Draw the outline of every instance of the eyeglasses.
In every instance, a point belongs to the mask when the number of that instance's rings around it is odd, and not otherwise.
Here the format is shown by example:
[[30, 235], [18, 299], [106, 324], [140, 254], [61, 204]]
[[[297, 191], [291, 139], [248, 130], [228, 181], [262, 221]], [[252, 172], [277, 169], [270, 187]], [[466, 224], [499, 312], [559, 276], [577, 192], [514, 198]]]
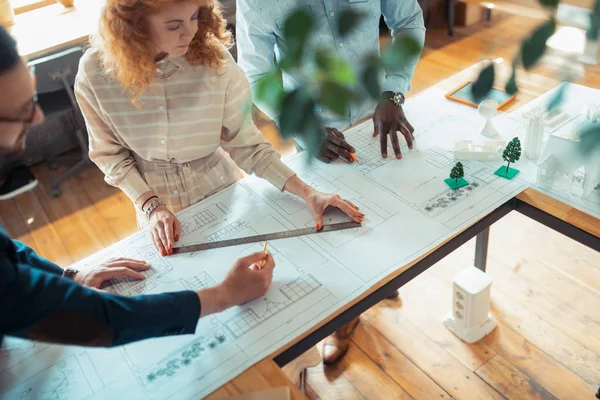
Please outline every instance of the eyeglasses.
[[0, 122], [11, 123], [21, 123], [29, 125], [32, 124], [35, 117], [38, 106], [38, 101], [37, 96], [34, 96], [31, 101], [30, 105], [31, 109], [30, 114], [28, 117], [24, 118], [16, 118], [0, 117]]

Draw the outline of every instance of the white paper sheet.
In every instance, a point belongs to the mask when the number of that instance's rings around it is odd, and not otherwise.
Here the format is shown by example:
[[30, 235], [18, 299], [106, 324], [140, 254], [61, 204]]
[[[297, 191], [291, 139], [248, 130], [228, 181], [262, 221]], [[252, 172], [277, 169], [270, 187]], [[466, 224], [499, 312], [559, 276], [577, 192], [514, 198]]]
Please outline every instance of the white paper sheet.
[[[442, 91], [432, 88], [406, 104], [405, 111], [416, 130], [416, 148], [410, 151], [403, 145], [403, 160], [381, 159], [378, 138], [372, 138], [372, 124], [367, 122], [348, 131], [347, 138], [357, 149], [358, 164], [351, 165], [341, 161], [328, 165], [316, 161], [308, 165], [302, 154], [287, 161], [304, 180], [320, 190], [338, 194], [358, 205], [366, 215], [362, 228], [269, 242], [269, 248], [277, 263], [272, 287], [265, 297], [199, 321], [195, 335], [152, 339], [113, 349], [93, 349], [50, 345], [6, 337], [0, 353], [0, 399], [68, 400], [117, 398], [138, 399], [185, 399], [203, 397], [269, 354], [303, 333], [396, 269], [415, 259], [502, 204], [530, 185], [530, 172], [523, 162], [516, 164], [523, 172], [511, 181], [492, 175], [499, 165], [476, 161], [464, 162], [465, 176], [470, 185], [453, 192], [442, 182], [449, 174], [453, 161], [451, 150], [456, 139], [486, 139], [478, 135], [484, 122], [475, 109], [446, 100]], [[303, 201], [279, 191], [260, 179], [251, 177], [182, 212], [179, 216], [184, 230], [180, 245], [314, 226], [313, 218]], [[236, 258], [261, 249], [258, 244], [162, 258], [153, 249], [147, 233], [141, 232], [82, 261], [75, 268], [88, 268], [108, 258], [122, 256], [146, 259], [153, 268], [142, 283], [118, 282], [112, 287], [121, 294], [128, 295], [203, 288], [221, 281]], [[502, 117], [497, 126], [510, 139], [516, 120]], [[598, 213], [598, 203], [584, 201], [581, 206], [586, 212]], [[340, 212], [326, 214], [325, 223], [346, 220]], [[393, 154], [390, 141], [388, 153]]]

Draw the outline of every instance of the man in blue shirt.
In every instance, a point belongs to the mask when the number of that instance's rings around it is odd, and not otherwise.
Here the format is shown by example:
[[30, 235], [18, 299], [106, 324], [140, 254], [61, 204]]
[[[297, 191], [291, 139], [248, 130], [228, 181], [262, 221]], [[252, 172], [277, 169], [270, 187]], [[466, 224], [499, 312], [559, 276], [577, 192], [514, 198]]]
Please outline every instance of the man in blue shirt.
[[[88, 346], [116, 346], [139, 340], [167, 335], [194, 334], [199, 318], [251, 300], [264, 295], [271, 283], [274, 264], [272, 256], [267, 253], [259, 252], [237, 260], [221, 284], [205, 290], [187, 291], [130, 297], [123, 297], [98, 290], [105, 281], [118, 277], [145, 279], [139, 272], [151, 268], [143, 262], [127, 259], [116, 259], [87, 272], [61, 268], [36, 254], [32, 249], [10, 238], [0, 226], [0, 345], [4, 335], [13, 336], [54, 343]], [[18, 54], [15, 42], [0, 25], [0, 141], [0, 157], [10, 157], [22, 153], [28, 128], [43, 121], [43, 116], [35, 101], [35, 90], [29, 70]], [[266, 260], [264, 268], [250, 268], [262, 260]]]
[[[369, 54], [379, 51], [379, 23], [382, 14], [394, 40], [401, 35], [410, 35], [423, 45], [425, 37], [425, 30], [422, 12], [417, 0], [304, 0], [300, 1], [286, 0], [237, 0], [236, 31], [238, 62], [246, 74], [254, 92], [260, 79], [272, 69], [283, 57], [286, 51], [283, 36], [283, 26], [286, 19], [294, 10], [301, 9], [308, 11], [314, 18], [314, 35], [309, 41], [309, 46], [324, 47], [329, 49], [358, 71], [362, 69]], [[352, 106], [345, 118], [340, 118], [334, 115], [322, 113], [326, 128], [324, 133], [325, 143], [318, 158], [327, 163], [341, 156], [349, 162], [354, 162], [349, 153], [354, 151], [350, 143], [346, 142], [340, 131], [372, 115], [374, 126], [373, 136], [380, 136], [381, 154], [385, 159], [388, 155], [388, 134], [396, 159], [402, 159], [398, 131], [404, 137], [409, 148], [413, 148], [414, 130], [403, 111], [404, 95], [410, 88], [410, 82], [420, 55], [417, 55], [385, 73], [382, 96], [378, 102], [366, 96], [363, 102]], [[323, 357], [326, 364], [333, 363], [343, 356], [349, 346], [349, 336], [356, 325], [358, 319], [341, 329], [324, 342]], [[343, 38], [337, 36], [337, 15], [347, 7], [364, 15], [359, 25]], [[265, 104], [257, 101], [255, 95], [255, 104], [271, 119], [277, 121], [277, 112]], [[293, 77], [283, 73], [283, 87], [290, 90], [300, 86]], [[306, 148], [301, 138], [295, 138], [298, 149]]]

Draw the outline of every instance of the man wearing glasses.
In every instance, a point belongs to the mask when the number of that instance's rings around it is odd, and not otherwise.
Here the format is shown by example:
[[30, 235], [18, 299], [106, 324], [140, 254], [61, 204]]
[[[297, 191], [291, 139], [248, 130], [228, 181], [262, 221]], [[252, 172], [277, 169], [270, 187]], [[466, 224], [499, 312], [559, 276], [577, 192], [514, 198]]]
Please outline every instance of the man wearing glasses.
[[[0, 131], [6, 133], [0, 137], [0, 158], [9, 159], [22, 154], [25, 148], [25, 135], [30, 126], [41, 122], [42, 118], [41, 110], [36, 105], [34, 98], [28, 100], [23, 104], [7, 104], [7, 110], [6, 115], [0, 115]], [[37, 181], [26, 166], [21, 165], [11, 169], [6, 174], [4, 183], [0, 187], [0, 201], [7, 200], [36, 187]], [[5, 64], [9, 62], [8, 58], [3, 56], [0, 60], [0, 70], [2, 70]], [[0, 102], [7, 102], [13, 99], [3, 94]]]

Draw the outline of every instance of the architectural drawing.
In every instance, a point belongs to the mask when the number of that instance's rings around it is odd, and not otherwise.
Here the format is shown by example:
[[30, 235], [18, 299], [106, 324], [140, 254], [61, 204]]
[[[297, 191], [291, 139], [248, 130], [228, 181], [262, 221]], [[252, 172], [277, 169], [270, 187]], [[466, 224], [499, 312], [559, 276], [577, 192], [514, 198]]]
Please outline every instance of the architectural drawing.
[[205, 271], [199, 274], [186, 279], [182, 279], [180, 280], [184, 287], [190, 290], [194, 290], [195, 291], [208, 288], [216, 285], [216, 283]]
[[9, 354], [13, 355], [30, 351], [36, 347], [36, 343], [32, 341], [28, 340], [14, 340], [10, 341], [2, 342], [2, 347], [0, 347], [0, 358], [8, 356]]
[[204, 238], [205, 242], [214, 242], [224, 240], [230, 238], [234, 238], [236, 234], [240, 232], [249, 227], [251, 227], [241, 220], [237, 220], [232, 223]]
[[109, 252], [100, 259], [91, 260], [85, 265], [98, 265], [111, 259], [122, 258], [128, 258], [146, 261], [152, 268], [149, 270], [139, 272], [147, 278], [141, 281], [126, 278], [114, 278], [106, 282], [101, 288], [105, 290], [127, 296], [139, 295], [149, 292], [157, 287], [156, 279], [169, 273], [173, 268], [167, 259], [160, 257], [152, 245], [145, 245], [140, 247], [132, 246]]
[[265, 310], [263, 314], [257, 315], [255, 311], [250, 308], [245, 309], [241, 314], [224, 323], [234, 335], [238, 337], [246, 333], [252, 329], [283, 310], [290, 305], [322, 286], [312, 275], [306, 273], [290, 283], [283, 286], [279, 289], [282, 295], [285, 296], [286, 300], [278, 302], [263, 298], [265, 305]]
[[[92, 394], [92, 392], [81, 367], [75, 356], [71, 355], [59, 361], [55, 364], [31, 377], [16, 387], [5, 394], [7, 399], [12, 399], [27, 400], [31, 399], [48, 400], [66, 400], [74, 398], [84, 398]], [[4, 395], [0, 397], [5, 398]]]
[[[537, 165], [528, 159], [518, 161], [519, 176], [511, 181], [497, 177], [492, 173], [503, 163], [489, 160], [468, 160], [463, 163], [468, 186], [452, 191], [443, 182], [455, 162], [453, 153], [455, 141], [463, 140], [480, 141], [481, 118], [475, 109], [444, 99], [445, 91], [433, 88], [408, 102], [403, 109], [415, 130], [415, 147], [410, 151], [401, 137], [403, 159], [381, 158], [379, 138], [372, 138], [372, 122], [368, 121], [345, 132], [346, 139], [357, 149], [358, 163], [349, 164], [340, 159], [328, 165], [317, 161], [308, 164], [302, 154], [285, 161], [305, 181], [321, 191], [338, 194], [358, 205], [366, 216], [360, 228], [271, 241], [268, 247], [276, 262], [272, 284], [265, 297], [199, 320], [194, 334], [150, 339], [117, 348], [101, 349], [45, 345], [7, 338], [8, 345], [0, 351], [0, 399], [76, 400], [116, 398], [141, 399], [195, 399], [204, 397], [267, 355], [299, 336], [391, 273], [419, 257], [504, 203], [529, 186], [537, 187]], [[178, 214], [183, 230], [178, 246], [314, 226], [314, 217], [303, 201], [255, 177], [248, 177]], [[80, 269], [89, 268], [112, 258], [125, 257], [147, 260], [152, 267], [142, 282], [115, 280], [107, 289], [125, 295], [203, 289], [221, 282], [237, 258], [262, 249], [259, 243], [160, 258], [146, 232], [140, 232], [73, 266]], [[600, 190], [592, 190], [587, 197], [540, 189], [592, 215], [600, 217]], [[518, 114], [495, 116], [494, 124], [503, 140], [510, 139], [518, 131], [523, 117]], [[592, 95], [574, 85], [566, 108], [583, 110], [593, 99]], [[337, 210], [328, 210], [324, 217], [325, 223], [347, 221], [348, 217]], [[557, 136], [586, 116], [580, 116], [556, 129]], [[583, 186], [584, 178], [575, 171], [577, 177]], [[388, 154], [394, 155], [388, 139]]]
[[205, 358], [210, 354], [218, 351], [220, 347], [224, 346], [231, 342], [231, 338], [223, 327], [215, 327], [200, 335], [187, 345], [178, 349], [152, 365], [148, 367], [145, 364], [145, 357], [140, 354], [136, 354], [128, 350], [127, 346], [122, 349], [126, 360], [129, 364], [132, 371], [143, 386], [147, 393], [152, 393], [153, 390], [168, 383], [170, 379], [177, 375], [180, 371]]

